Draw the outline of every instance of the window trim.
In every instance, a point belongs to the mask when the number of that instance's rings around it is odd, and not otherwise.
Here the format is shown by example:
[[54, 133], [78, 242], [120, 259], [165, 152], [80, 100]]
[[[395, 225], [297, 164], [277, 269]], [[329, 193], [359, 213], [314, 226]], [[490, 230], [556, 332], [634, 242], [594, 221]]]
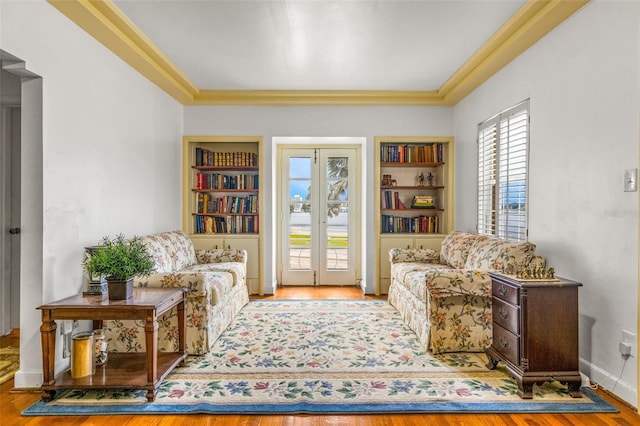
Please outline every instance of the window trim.
[[[530, 104], [529, 98], [478, 124], [477, 131], [477, 206], [476, 229], [479, 234], [492, 235], [502, 239], [520, 241], [528, 241], [529, 191]], [[510, 156], [513, 151], [513, 157], [508, 159], [505, 165], [505, 148]], [[515, 177], [515, 191], [511, 190], [511, 177]], [[505, 123], [508, 139], [504, 139], [504, 127]], [[508, 121], [515, 117], [519, 117], [513, 124]], [[514, 192], [517, 196], [515, 204], [510, 201], [514, 199]], [[517, 133], [521, 133], [524, 124], [524, 137]], [[508, 176], [505, 184], [502, 178]], [[525, 118], [520, 117], [524, 112]]]

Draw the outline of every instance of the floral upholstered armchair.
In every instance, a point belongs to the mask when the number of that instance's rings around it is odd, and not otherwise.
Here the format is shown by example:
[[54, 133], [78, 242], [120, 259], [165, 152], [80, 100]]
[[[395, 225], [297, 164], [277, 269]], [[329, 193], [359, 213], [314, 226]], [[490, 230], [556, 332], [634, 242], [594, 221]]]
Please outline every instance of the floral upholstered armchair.
[[535, 245], [527, 242], [519, 243], [502, 240], [488, 236], [455, 231], [445, 237], [441, 244], [440, 252], [428, 249], [390, 249], [389, 256], [391, 267], [391, 284], [388, 296], [389, 302], [397, 308], [406, 324], [414, 331], [427, 350], [434, 353], [453, 352], [483, 352], [492, 342], [491, 279], [488, 272], [503, 272], [508, 269], [529, 265], [545, 266], [545, 258], [535, 255]]

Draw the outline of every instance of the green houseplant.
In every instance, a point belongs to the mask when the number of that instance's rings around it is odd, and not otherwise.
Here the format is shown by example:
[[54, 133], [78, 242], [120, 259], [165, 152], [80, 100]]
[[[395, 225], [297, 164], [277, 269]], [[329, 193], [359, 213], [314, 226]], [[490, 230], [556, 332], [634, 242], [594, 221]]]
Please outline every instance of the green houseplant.
[[154, 263], [141, 238], [136, 236], [128, 240], [120, 233], [114, 238], [104, 237], [102, 241], [89, 256], [85, 259], [84, 264], [85, 269], [90, 276], [99, 275], [106, 277], [108, 285], [109, 299], [116, 300], [127, 299], [132, 296], [133, 288], [133, 277], [139, 275], [146, 275], [153, 271]]

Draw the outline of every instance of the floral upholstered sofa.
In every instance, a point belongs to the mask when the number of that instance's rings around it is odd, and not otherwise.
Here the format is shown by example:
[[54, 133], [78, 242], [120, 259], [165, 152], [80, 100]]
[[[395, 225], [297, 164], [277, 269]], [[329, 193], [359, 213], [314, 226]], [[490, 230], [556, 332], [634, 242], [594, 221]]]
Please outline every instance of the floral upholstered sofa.
[[483, 352], [492, 342], [491, 280], [488, 272], [510, 272], [522, 267], [545, 267], [545, 257], [535, 255], [535, 245], [528, 242], [511, 242], [483, 235], [454, 231], [443, 239], [439, 253], [430, 249], [391, 249], [388, 254], [391, 265], [391, 282], [387, 300], [397, 308], [406, 324], [414, 331], [425, 348], [433, 353], [454, 352]]
[[[245, 250], [230, 249], [212, 250], [195, 250], [191, 240], [183, 231], [171, 231], [142, 237], [145, 244], [155, 263], [154, 271], [151, 275], [134, 278], [134, 287], [181, 287], [187, 290], [186, 312], [187, 310], [186, 343], [188, 354], [201, 354], [209, 352], [212, 345], [233, 320], [238, 311], [249, 301], [246, 279], [247, 254]], [[144, 351], [145, 343], [144, 322], [131, 320], [105, 320], [103, 327], [107, 338], [109, 351], [128, 352]], [[158, 345], [160, 351], [174, 351], [178, 350], [177, 315], [177, 308], [159, 318]]]

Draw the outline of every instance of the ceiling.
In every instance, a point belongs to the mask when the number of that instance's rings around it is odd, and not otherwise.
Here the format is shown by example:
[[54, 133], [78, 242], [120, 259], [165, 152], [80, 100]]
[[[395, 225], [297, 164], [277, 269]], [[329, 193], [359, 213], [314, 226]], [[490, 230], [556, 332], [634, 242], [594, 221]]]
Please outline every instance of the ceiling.
[[586, 1], [462, 0], [453, 1], [438, 0], [245, 0], [120, 0], [110, 1], [48, 0], [88, 32], [177, 99], [184, 104], [348, 104], [453, 105], [520, 53], [582, 6]]
[[453, 1], [232, 1], [144, 1], [118, 0], [114, 3], [199, 88], [242, 90], [429, 90], [438, 88], [524, 4], [524, 0], [501, 1], [475, 0]]

